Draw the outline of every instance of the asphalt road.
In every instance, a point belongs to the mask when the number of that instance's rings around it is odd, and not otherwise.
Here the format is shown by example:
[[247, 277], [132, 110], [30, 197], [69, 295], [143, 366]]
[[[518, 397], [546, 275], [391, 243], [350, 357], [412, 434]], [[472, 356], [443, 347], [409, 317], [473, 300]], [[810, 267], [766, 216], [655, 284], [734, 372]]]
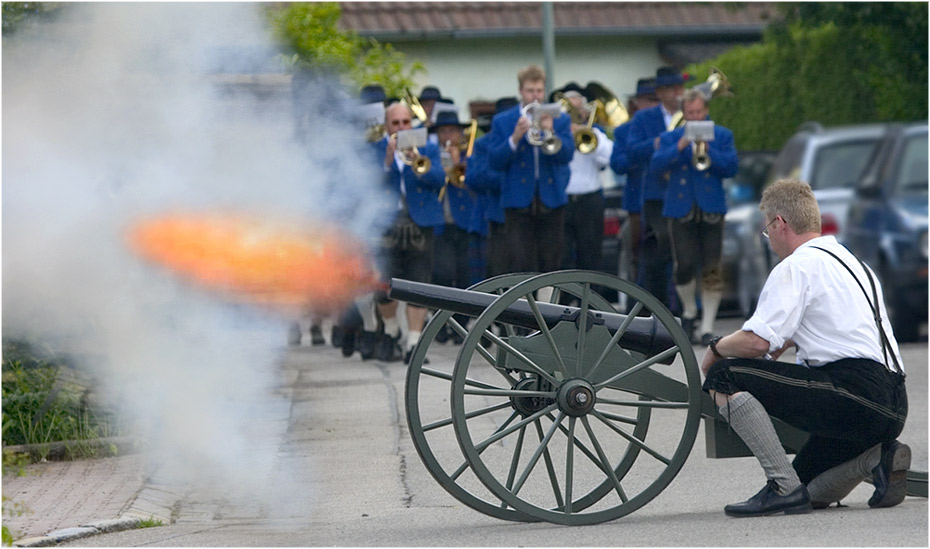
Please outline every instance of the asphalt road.
[[[752, 496], [765, 482], [754, 458], [707, 459], [702, 428], [680, 473], [657, 497], [640, 509], [620, 519], [588, 527], [504, 521], [472, 510], [444, 491], [423, 465], [409, 437], [404, 406], [405, 368], [402, 364], [383, 364], [343, 358], [330, 346], [298, 347], [287, 352], [281, 366], [282, 384], [278, 392], [288, 404], [281, 407], [281, 426], [263, 430], [255, 442], [275, 454], [274, 466], [252, 479], [262, 488], [244, 496], [230, 486], [228, 491], [193, 487], [177, 507], [172, 525], [102, 535], [73, 542], [72, 546], [585, 546], [928, 546], [928, 510], [925, 498], [909, 497], [898, 507], [873, 511], [866, 505], [872, 486], [863, 483], [838, 507], [803, 515], [742, 519], [725, 517], [722, 506]], [[910, 418], [901, 439], [913, 448], [913, 469], [927, 470], [927, 342], [903, 346], [908, 375]], [[428, 356], [436, 368], [453, 363], [458, 346], [433, 346]], [[717, 325], [720, 333], [739, 327], [738, 319], [724, 319]], [[696, 347], [699, 361], [705, 349]], [[449, 395], [435, 394], [440, 401]]]

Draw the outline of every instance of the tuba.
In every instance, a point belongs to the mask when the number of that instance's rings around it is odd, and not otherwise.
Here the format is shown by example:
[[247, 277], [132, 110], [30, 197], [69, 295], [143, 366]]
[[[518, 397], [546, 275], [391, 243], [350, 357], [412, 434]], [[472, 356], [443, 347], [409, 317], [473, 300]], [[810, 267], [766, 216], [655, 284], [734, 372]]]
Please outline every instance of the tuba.
[[[527, 142], [532, 146], [539, 147], [542, 152], [547, 155], [553, 155], [559, 152], [562, 146], [561, 140], [550, 130], [543, 130], [540, 126], [540, 115], [536, 112], [544, 107], [535, 101], [522, 108], [521, 114], [529, 118], [532, 125], [526, 135]], [[557, 111], [561, 113], [561, 105]]]
[[[709, 75], [705, 82], [694, 87], [700, 90], [708, 103], [714, 98], [719, 97], [729, 97], [734, 95], [733, 89], [731, 83], [724, 73], [715, 67], [711, 67]], [[674, 114], [667, 129], [670, 130], [680, 127], [683, 123], [683, 115], [680, 110]]]

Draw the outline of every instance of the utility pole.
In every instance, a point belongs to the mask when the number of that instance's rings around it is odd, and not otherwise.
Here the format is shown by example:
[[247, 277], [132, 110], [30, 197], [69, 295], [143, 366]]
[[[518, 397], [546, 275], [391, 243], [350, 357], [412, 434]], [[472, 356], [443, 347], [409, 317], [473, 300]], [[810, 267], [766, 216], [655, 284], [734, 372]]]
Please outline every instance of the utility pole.
[[545, 83], [547, 96], [554, 88], [554, 69], [555, 47], [553, 16], [553, 6], [552, 2], [542, 2], [542, 24], [544, 64], [544, 68], [546, 75], [546, 79]]

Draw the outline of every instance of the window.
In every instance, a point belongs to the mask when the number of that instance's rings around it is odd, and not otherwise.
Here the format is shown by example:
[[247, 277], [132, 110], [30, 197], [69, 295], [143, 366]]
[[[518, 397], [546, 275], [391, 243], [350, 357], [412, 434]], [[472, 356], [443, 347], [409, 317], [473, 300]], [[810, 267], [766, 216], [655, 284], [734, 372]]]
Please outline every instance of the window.
[[899, 193], [928, 193], [928, 135], [924, 134], [910, 136], [905, 143], [901, 156], [898, 168], [896, 186]]
[[872, 155], [873, 149], [878, 142], [878, 138], [872, 139], [840, 142], [825, 146], [819, 149], [814, 161], [810, 184], [813, 189], [850, 188], [854, 187]]

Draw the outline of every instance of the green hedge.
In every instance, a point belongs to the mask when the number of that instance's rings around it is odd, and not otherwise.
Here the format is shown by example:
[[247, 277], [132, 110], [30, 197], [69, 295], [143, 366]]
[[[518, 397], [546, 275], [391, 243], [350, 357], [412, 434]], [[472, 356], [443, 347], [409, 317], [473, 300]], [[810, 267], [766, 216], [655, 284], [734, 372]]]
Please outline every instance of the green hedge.
[[691, 85], [703, 83], [714, 65], [727, 75], [737, 96], [717, 99], [711, 104], [711, 114], [715, 121], [733, 130], [740, 150], [777, 149], [806, 121], [816, 121], [826, 126], [858, 123], [921, 120], [927, 120], [927, 74], [926, 55], [901, 46], [894, 35], [874, 28], [864, 28], [855, 33], [829, 24], [814, 29], [790, 28], [785, 36], [767, 36], [762, 43], [747, 47], [737, 47], [711, 61], [686, 67], [685, 71], [696, 76]]

